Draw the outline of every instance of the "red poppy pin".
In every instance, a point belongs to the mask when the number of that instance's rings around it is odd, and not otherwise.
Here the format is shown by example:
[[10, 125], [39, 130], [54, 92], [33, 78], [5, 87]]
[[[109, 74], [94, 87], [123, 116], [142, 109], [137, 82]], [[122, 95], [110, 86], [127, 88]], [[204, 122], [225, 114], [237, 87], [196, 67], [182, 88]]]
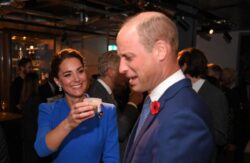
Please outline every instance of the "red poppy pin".
[[150, 110], [151, 114], [154, 115], [155, 115], [159, 112], [160, 108], [160, 103], [157, 101], [153, 101], [152, 103], [151, 101]]

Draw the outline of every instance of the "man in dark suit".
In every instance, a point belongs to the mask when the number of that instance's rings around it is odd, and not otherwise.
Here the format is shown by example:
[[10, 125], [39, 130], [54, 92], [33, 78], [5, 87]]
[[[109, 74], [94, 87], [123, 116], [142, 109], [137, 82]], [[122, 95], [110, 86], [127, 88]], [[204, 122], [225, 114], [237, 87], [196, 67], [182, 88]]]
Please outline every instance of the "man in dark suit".
[[133, 92], [129, 93], [128, 91], [129, 87], [128, 86], [127, 79], [122, 75], [118, 73], [119, 63], [120, 59], [116, 51], [109, 51], [99, 56], [98, 61], [98, 69], [99, 75], [97, 78], [93, 78], [87, 93], [92, 97], [96, 97], [101, 98], [103, 102], [111, 103], [116, 105], [117, 109], [118, 117], [118, 123], [119, 139], [121, 150], [121, 156], [123, 156], [124, 151], [128, 136], [138, 117], [140, 112], [137, 107], [141, 103], [143, 98], [142, 94]]
[[54, 97], [54, 100], [63, 96], [63, 93], [59, 91], [58, 87], [56, 85], [53, 80], [52, 78], [51, 80], [51, 74], [48, 79], [45, 83], [40, 86], [39, 87], [39, 94], [42, 102], [51, 102], [53, 99]]
[[188, 48], [183, 50], [178, 53], [178, 60], [179, 64], [182, 68], [182, 69], [185, 74], [192, 82], [193, 89], [198, 93], [207, 104], [212, 116], [213, 130], [215, 136], [215, 140], [217, 148], [217, 154], [214, 158], [214, 162], [224, 162], [222, 154], [225, 146], [228, 142], [229, 122], [229, 110], [226, 97], [220, 89], [212, 84], [208, 81], [206, 79], [208, 69], [207, 66], [207, 59], [202, 51], [194, 48]]
[[18, 75], [11, 84], [10, 91], [10, 111], [13, 112], [20, 113], [22, 112], [18, 105], [19, 103], [21, 93], [22, 89], [23, 81], [26, 75], [27, 74], [33, 71], [32, 62], [33, 61], [29, 58], [22, 58], [18, 63]]
[[119, 71], [124, 74], [129, 78], [129, 84], [134, 91], [143, 92], [148, 91], [148, 96], [144, 104], [140, 117], [131, 133], [124, 159], [124, 163], [210, 163], [214, 149], [214, 142], [211, 129], [209, 112], [205, 104], [192, 88], [190, 80], [186, 79], [177, 62], [178, 36], [176, 25], [164, 14], [157, 12], [143, 12], [129, 19], [124, 23], [117, 36], [118, 53], [120, 57], [120, 62]]

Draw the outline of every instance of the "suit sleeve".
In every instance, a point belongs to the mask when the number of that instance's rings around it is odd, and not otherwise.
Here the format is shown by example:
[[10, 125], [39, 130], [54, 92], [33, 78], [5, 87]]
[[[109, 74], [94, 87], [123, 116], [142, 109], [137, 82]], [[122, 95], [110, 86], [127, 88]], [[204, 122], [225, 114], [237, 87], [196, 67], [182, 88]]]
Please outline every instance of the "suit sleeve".
[[48, 104], [41, 104], [39, 107], [38, 125], [38, 129], [36, 138], [34, 146], [37, 153], [40, 157], [42, 157], [50, 155], [53, 151], [50, 150], [47, 146], [46, 141], [46, 137], [47, 133], [51, 130], [50, 118], [51, 106]]
[[228, 141], [229, 125], [229, 111], [228, 104], [226, 98], [222, 92], [220, 92], [216, 95], [215, 100], [218, 100], [213, 103], [214, 110], [214, 128], [215, 140], [217, 145], [222, 146], [226, 145]]
[[153, 152], [154, 158], [153, 162], [162, 163], [207, 163], [211, 162], [212, 155], [214, 147], [214, 143], [212, 135], [209, 129], [202, 119], [197, 115], [191, 112], [186, 111], [184, 112], [178, 112], [174, 114], [169, 119], [165, 121], [166, 122], [160, 126], [162, 126], [157, 133], [157, 138], [158, 136], [156, 147], [157, 147]]
[[105, 140], [104, 150], [103, 155], [103, 159], [104, 163], [117, 163], [121, 162], [119, 160], [119, 149], [118, 136], [117, 119], [115, 107], [114, 107], [110, 109], [102, 116], [108, 116], [107, 122], [106, 124], [107, 132]]

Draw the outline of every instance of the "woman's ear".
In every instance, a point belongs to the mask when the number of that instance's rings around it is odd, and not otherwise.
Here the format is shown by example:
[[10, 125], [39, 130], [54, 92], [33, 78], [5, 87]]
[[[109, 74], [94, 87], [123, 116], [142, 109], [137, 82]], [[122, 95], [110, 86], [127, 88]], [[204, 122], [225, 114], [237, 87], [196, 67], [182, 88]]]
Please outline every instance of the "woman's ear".
[[55, 83], [58, 87], [61, 87], [61, 85], [58, 79], [57, 78], [53, 78], [53, 79]]

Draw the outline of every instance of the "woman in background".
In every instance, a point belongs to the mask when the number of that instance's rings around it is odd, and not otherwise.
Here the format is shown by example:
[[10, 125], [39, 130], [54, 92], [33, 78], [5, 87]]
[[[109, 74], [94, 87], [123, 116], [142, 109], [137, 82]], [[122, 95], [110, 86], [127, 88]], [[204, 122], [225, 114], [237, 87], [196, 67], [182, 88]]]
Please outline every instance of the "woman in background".
[[85, 92], [87, 85], [87, 76], [85, 71], [85, 67], [82, 56], [77, 50], [68, 48], [61, 51], [52, 59], [51, 72], [58, 87], [64, 91], [65, 97], [52, 103], [41, 104], [39, 108], [38, 131], [35, 146], [37, 153], [41, 156], [47, 156], [53, 154], [53, 163], [77, 163], [81, 162], [88, 163], [100, 163], [101, 160], [105, 163], [119, 163], [119, 152], [118, 135], [116, 117], [116, 109], [114, 105], [103, 103], [101, 107], [104, 115], [100, 118], [97, 116], [94, 110], [94, 106], [89, 105], [89, 103], [83, 100], [88, 96]]

